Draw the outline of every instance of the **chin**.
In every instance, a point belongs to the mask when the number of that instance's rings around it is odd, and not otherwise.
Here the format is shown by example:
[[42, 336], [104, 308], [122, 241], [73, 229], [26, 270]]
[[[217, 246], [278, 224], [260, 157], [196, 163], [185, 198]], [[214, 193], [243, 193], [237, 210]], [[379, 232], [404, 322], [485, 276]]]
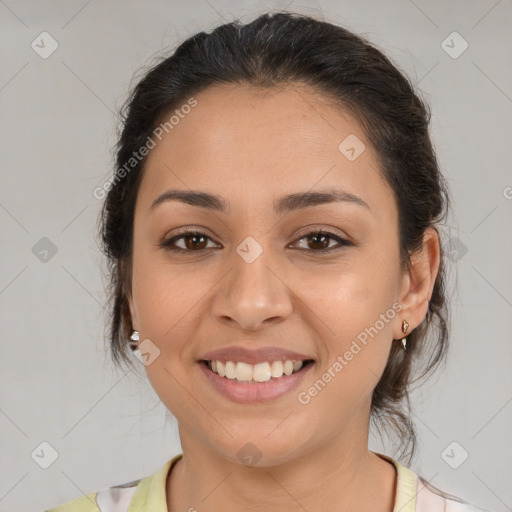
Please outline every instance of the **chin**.
[[285, 429], [279, 434], [275, 431], [269, 435], [267, 433], [272, 431], [263, 429], [259, 432], [249, 431], [246, 435], [241, 431], [233, 438], [228, 435], [224, 438], [224, 442], [214, 444], [214, 450], [224, 458], [232, 462], [248, 467], [268, 467], [277, 466], [288, 462], [298, 457], [305, 451], [304, 439], [296, 439]]

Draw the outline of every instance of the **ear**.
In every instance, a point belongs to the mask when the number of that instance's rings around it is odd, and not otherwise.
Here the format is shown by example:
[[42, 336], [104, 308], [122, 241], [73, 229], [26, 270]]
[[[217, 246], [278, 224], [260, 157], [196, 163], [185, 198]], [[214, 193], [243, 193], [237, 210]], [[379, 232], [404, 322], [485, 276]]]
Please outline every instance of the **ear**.
[[421, 249], [411, 256], [411, 261], [410, 268], [404, 272], [399, 300], [403, 307], [400, 313], [399, 324], [396, 325], [393, 333], [395, 339], [401, 339], [404, 335], [401, 329], [402, 320], [406, 320], [409, 324], [408, 333], [420, 325], [427, 313], [430, 299], [432, 295], [434, 286], [438, 273], [440, 261], [440, 243], [438, 233], [434, 228], [430, 227], [425, 231]]

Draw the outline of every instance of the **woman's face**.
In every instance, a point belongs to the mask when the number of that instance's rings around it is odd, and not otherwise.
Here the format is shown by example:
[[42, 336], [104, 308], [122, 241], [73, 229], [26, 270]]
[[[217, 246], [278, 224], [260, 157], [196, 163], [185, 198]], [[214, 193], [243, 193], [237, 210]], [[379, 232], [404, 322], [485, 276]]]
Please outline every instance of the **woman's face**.
[[[146, 374], [159, 397], [178, 420], [183, 447], [189, 442], [234, 461], [244, 462], [247, 455], [260, 464], [273, 465], [287, 461], [337, 439], [341, 450], [366, 441], [371, 396], [385, 366], [393, 339], [402, 337], [400, 327], [405, 315], [400, 310], [405, 283], [399, 260], [398, 217], [393, 192], [380, 173], [376, 155], [358, 123], [348, 113], [330, 107], [321, 96], [306, 88], [259, 90], [250, 86], [214, 86], [195, 96], [198, 105], [180, 111], [180, 117], [150, 152], [137, 200], [134, 223], [132, 294], [129, 299], [133, 326], [145, 342]], [[314, 361], [294, 376], [273, 377], [269, 382], [242, 382], [213, 374], [202, 361], [212, 350], [246, 348], [258, 364], [258, 379], [264, 379], [267, 366], [279, 372], [277, 360], [290, 358], [281, 351], [292, 351]], [[202, 192], [216, 196], [227, 208], [213, 208], [210, 200], [194, 205], [174, 199], [162, 200], [151, 209], [152, 202], [170, 190]], [[181, 234], [182, 227], [201, 234], [178, 238], [170, 245], [183, 251], [174, 253], [158, 244]], [[283, 199], [291, 195], [326, 193], [315, 201]], [[243, 353], [218, 358], [243, 362]], [[332, 233], [330, 237], [307, 235], [316, 230]], [[276, 353], [255, 353], [259, 348], [274, 348]], [[251, 368], [240, 364], [239, 375]], [[330, 197], [337, 190], [339, 201]]]

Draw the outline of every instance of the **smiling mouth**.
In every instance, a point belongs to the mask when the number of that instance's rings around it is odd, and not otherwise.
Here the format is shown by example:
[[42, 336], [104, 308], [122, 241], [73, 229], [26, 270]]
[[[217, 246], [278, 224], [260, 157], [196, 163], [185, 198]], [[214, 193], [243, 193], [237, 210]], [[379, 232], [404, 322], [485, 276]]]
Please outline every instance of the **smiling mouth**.
[[240, 382], [256, 384], [283, 379], [293, 374], [299, 373], [315, 362], [311, 359], [302, 361], [289, 360], [283, 361], [267, 361], [255, 364], [250, 364], [243, 362], [213, 360], [201, 360], [200, 363], [204, 365], [213, 373], [226, 379]]

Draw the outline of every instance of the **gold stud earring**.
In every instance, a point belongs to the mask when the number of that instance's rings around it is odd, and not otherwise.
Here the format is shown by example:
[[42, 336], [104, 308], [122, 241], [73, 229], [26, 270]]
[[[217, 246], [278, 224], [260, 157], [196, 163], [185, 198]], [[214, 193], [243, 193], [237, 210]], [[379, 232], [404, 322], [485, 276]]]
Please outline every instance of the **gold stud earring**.
[[[403, 320], [402, 325], [402, 331], [404, 334], [407, 333], [408, 327], [409, 327], [409, 323], [405, 320]], [[402, 345], [403, 350], [406, 350], [406, 343], [407, 337], [405, 337], [401, 339]]]

